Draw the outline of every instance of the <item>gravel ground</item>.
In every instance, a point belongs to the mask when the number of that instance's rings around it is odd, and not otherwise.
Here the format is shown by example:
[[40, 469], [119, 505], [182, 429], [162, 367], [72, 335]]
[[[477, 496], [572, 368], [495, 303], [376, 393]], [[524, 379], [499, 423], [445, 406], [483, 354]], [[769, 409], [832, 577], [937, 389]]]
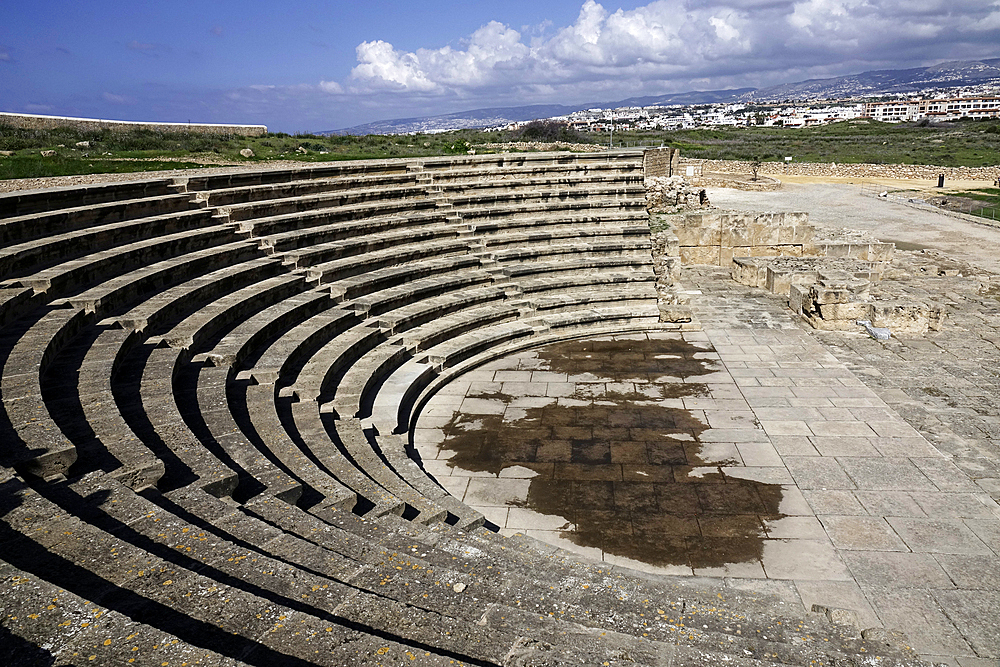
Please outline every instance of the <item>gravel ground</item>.
[[708, 195], [712, 204], [721, 208], [780, 212], [805, 211], [817, 227], [831, 229], [855, 229], [869, 232], [884, 242], [895, 242], [900, 249], [918, 250], [924, 248], [936, 249], [979, 268], [1000, 274], [1000, 228], [974, 222], [934, 210], [863, 195], [859, 186], [838, 184], [785, 184], [774, 192], [752, 192], [723, 188], [708, 188]]

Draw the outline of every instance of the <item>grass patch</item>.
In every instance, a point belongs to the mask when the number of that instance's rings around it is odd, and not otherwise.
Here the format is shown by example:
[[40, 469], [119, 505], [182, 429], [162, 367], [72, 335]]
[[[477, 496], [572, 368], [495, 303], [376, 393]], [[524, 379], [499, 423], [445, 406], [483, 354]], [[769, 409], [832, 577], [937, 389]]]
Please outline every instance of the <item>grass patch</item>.
[[97, 159], [77, 158], [57, 156], [53, 157], [42, 157], [38, 155], [16, 155], [7, 157], [0, 157], [0, 179], [35, 178], [87, 174], [122, 173], [176, 169], [195, 168], [205, 166], [194, 162], [158, 161], [124, 162]]
[[[574, 133], [555, 123], [534, 123], [514, 132], [491, 132], [467, 130], [429, 134], [344, 136], [269, 134], [259, 137], [131, 130], [76, 131], [66, 128], [51, 130], [22, 130], [0, 124], [0, 150], [11, 154], [0, 158], [0, 179], [93, 173], [106, 173], [183, 168], [220, 164], [262, 164], [278, 160], [309, 162], [468, 154], [476, 145], [524, 140], [550, 140], [605, 144], [608, 135]], [[948, 166], [983, 166], [1000, 164], [1000, 134], [995, 123], [970, 121], [938, 124], [888, 124], [874, 122], [862, 123], [844, 122], [809, 128], [756, 127], [727, 127], [669, 131], [615, 131], [615, 147], [669, 145], [680, 149], [685, 158], [783, 162], [786, 155], [798, 162], [900, 164]], [[240, 150], [250, 148], [253, 157], [241, 157]], [[56, 151], [53, 157], [41, 158], [42, 151]], [[141, 161], [115, 162], [124, 158]], [[180, 159], [173, 163], [163, 158]]]
[[704, 128], [673, 131], [615, 132], [615, 144], [624, 146], [658, 142], [681, 149], [682, 155], [687, 158], [708, 159], [783, 162], [786, 156], [791, 156], [797, 162], [935, 165], [950, 167], [980, 167], [1000, 164], [1000, 136], [989, 121], [969, 121], [935, 124], [889, 124], [872, 121], [864, 124], [846, 121], [827, 125], [807, 128], [747, 127]]

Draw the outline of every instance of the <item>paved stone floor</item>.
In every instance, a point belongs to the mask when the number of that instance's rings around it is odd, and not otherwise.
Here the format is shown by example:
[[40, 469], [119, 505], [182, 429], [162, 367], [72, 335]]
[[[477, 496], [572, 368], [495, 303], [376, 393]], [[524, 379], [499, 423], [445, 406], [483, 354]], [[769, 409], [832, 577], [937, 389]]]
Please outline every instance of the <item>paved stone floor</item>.
[[[414, 438], [425, 467], [453, 494], [480, 510], [505, 533], [522, 532], [607, 562], [670, 575], [725, 577], [736, 585], [772, 592], [791, 600], [856, 609], [865, 628], [880, 625], [905, 630], [921, 654], [956, 666], [996, 665], [1000, 656], [1000, 513], [986, 445], [963, 449], [947, 434], [931, 440], [921, 432], [929, 415], [948, 417], [955, 408], [921, 413], [911, 395], [914, 368], [939, 369], [941, 358], [928, 358], [916, 339], [909, 344], [917, 355], [900, 388], [885, 380], [904, 340], [881, 345], [857, 333], [817, 333], [796, 322], [775, 296], [733, 283], [724, 269], [693, 266], [684, 273], [703, 331], [610, 337], [562, 343], [499, 360], [450, 383], [422, 412]], [[982, 403], [970, 382], [959, 386]]]

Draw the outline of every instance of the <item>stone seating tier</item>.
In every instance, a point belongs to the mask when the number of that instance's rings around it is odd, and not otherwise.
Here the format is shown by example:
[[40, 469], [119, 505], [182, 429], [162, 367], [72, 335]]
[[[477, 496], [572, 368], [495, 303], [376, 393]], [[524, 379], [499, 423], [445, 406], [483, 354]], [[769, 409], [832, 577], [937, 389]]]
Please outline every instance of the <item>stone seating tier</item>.
[[[410, 456], [408, 431], [428, 397], [466, 370], [529, 347], [588, 334], [659, 329], [643, 197], [641, 153], [466, 156], [336, 164], [0, 196], [1, 257], [12, 279], [0, 286], [0, 388], [3, 394], [0, 461], [0, 654], [17, 666], [54, 659], [70, 664], [386, 664], [617, 664], [624, 655], [637, 664], [715, 664], [737, 656], [742, 664], [858, 664], [876, 654], [884, 665], [915, 665], [907, 650], [859, 639], [855, 630], [729, 587], [646, 577], [625, 569], [586, 561], [523, 536], [503, 537], [482, 527], [484, 516], [448, 494]], [[28, 220], [47, 221], [30, 237]]]

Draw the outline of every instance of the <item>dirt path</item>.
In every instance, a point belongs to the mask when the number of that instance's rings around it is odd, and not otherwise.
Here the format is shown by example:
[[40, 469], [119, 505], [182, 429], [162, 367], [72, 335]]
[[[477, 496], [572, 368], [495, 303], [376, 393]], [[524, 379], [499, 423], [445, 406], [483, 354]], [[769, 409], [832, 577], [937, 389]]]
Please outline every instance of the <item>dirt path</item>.
[[806, 211], [817, 227], [857, 229], [869, 231], [883, 241], [894, 242], [902, 249], [934, 248], [990, 272], [1000, 273], [1000, 228], [975, 223], [941, 213], [862, 194], [860, 184], [824, 183], [794, 183], [784, 178], [783, 188], [772, 192], [751, 192], [720, 188], [708, 188], [708, 194], [712, 204], [723, 208], [768, 211]]

